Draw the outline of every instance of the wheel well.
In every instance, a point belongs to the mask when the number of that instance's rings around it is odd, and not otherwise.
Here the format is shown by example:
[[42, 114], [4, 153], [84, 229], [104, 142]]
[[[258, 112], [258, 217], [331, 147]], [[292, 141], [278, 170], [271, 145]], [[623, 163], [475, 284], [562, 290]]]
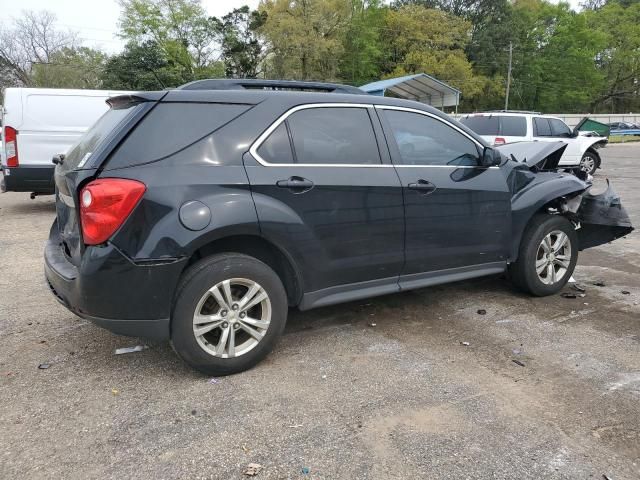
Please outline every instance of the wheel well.
[[596, 148], [592, 145], [585, 151], [585, 153], [588, 152], [592, 153], [595, 157], [597, 162], [597, 166], [599, 167], [601, 163], [601, 158]]
[[263, 262], [273, 269], [281, 280], [285, 288], [290, 306], [295, 306], [299, 303], [302, 296], [302, 285], [296, 270], [292, 263], [282, 251], [264, 238], [250, 235], [238, 235], [219, 239], [203, 246], [191, 256], [185, 268], [202, 259], [214, 254], [223, 253], [239, 253], [251, 256]]

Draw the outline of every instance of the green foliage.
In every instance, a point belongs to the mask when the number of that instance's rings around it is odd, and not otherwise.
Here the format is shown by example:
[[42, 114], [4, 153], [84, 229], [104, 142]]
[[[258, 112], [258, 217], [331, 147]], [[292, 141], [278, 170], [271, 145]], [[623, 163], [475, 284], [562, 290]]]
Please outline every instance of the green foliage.
[[66, 47], [50, 55], [48, 63], [33, 63], [31, 74], [33, 87], [58, 88], [97, 89], [103, 88], [101, 79], [107, 55], [100, 51], [86, 47]]
[[225, 65], [225, 72], [228, 77], [237, 78], [249, 78], [256, 77], [260, 72], [264, 54], [263, 46], [258, 34], [259, 29], [263, 26], [266, 20], [266, 13], [258, 11], [251, 11], [247, 5], [234, 10], [217, 21], [217, 28], [219, 32], [222, 55], [222, 59]]

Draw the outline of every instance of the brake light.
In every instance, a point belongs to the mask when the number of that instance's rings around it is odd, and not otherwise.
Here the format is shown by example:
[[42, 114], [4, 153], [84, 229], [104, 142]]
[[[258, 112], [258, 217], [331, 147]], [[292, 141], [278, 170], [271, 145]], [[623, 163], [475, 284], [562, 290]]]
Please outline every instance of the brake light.
[[146, 191], [146, 186], [142, 183], [134, 180], [113, 178], [106, 178], [92, 181], [83, 188], [80, 193], [80, 217], [84, 242], [88, 245], [95, 245], [103, 243], [123, 224]]
[[4, 139], [6, 155], [6, 167], [18, 167], [19, 163], [17, 145], [17, 131], [12, 127], [6, 126], [4, 133]]
[[494, 141], [494, 145], [501, 145], [506, 144], [506, 140], [504, 138], [500, 137], [496, 137]]

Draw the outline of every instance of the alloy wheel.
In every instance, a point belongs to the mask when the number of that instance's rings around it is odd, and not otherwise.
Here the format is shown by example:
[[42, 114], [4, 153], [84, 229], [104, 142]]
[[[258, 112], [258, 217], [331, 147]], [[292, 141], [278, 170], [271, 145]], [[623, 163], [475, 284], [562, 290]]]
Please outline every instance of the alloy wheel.
[[537, 275], [541, 282], [547, 285], [551, 285], [560, 282], [567, 273], [571, 262], [571, 242], [567, 234], [559, 230], [554, 230], [546, 235], [542, 240], [537, 251], [535, 267]]
[[256, 282], [245, 278], [231, 278], [218, 283], [209, 289], [201, 298], [197, 305], [193, 318], [193, 332], [197, 342], [203, 350], [213, 356], [223, 358], [233, 358], [245, 354], [257, 346], [264, 337], [270, 324], [272, 312], [271, 302], [267, 293], [263, 287]]
[[590, 155], [585, 155], [582, 159], [580, 166], [581, 170], [590, 173], [595, 170], [596, 161], [594, 157]]

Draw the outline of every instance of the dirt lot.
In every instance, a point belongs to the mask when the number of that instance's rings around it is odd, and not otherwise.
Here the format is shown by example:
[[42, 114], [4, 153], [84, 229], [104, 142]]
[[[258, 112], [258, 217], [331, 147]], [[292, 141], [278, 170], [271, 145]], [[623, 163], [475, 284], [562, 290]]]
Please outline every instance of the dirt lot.
[[[291, 312], [286, 334], [274, 353], [253, 371], [212, 381], [188, 369], [163, 342], [142, 352], [115, 356], [115, 348], [140, 344], [142, 340], [118, 337], [70, 314], [47, 292], [42, 275], [42, 247], [55, 213], [52, 196], [30, 201], [27, 194], [3, 194], [0, 203], [0, 478], [245, 478], [242, 471], [251, 462], [264, 466], [257, 478], [282, 478], [575, 479], [639, 479], [640, 471], [640, 233], [582, 254], [574, 277], [587, 287], [586, 298], [532, 298], [514, 291], [504, 279], [493, 277], [304, 312]], [[640, 145], [609, 146], [603, 153], [605, 168], [597, 173], [599, 185], [608, 175], [636, 224], [640, 225]]]

